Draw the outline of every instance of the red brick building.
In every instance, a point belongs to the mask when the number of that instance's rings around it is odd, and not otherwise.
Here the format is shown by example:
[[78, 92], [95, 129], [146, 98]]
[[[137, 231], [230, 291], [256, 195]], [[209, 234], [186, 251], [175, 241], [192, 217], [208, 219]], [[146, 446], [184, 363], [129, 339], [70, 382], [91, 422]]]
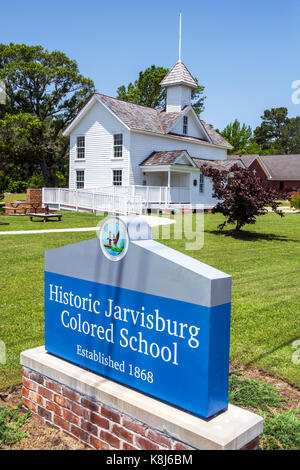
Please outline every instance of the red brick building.
[[256, 174], [259, 176], [269, 184], [279, 190], [286, 190], [291, 191], [300, 189], [300, 154], [295, 155], [274, 155], [258, 156], [249, 166], [250, 169], [255, 170]]
[[228, 156], [228, 160], [236, 161], [242, 162], [245, 167], [255, 171], [257, 176], [261, 177], [265, 182], [277, 189], [290, 191], [295, 190], [300, 190], [300, 154], [294, 154], [292, 155], [267, 155], [263, 156], [257, 155], [232, 155]]

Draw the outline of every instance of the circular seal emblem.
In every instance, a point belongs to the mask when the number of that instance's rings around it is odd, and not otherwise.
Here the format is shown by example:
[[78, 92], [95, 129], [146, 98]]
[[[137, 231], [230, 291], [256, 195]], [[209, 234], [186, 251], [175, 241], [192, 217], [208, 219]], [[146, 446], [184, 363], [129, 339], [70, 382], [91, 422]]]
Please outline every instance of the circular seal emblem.
[[129, 238], [126, 225], [119, 217], [108, 217], [102, 224], [100, 228], [99, 235], [99, 240], [101, 249], [103, 253], [109, 260], [114, 261], [118, 261], [122, 259], [126, 254], [128, 249], [129, 242]]

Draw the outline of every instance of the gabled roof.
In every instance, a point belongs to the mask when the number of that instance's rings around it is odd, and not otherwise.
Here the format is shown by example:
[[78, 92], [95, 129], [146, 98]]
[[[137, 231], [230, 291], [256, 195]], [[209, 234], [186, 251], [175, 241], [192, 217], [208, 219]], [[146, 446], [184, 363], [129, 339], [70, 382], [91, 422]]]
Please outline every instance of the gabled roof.
[[262, 167], [266, 173], [268, 177], [268, 179], [285, 181], [283, 180], [300, 180], [300, 154], [294, 154], [290, 155], [266, 155], [257, 157], [257, 161]]
[[197, 83], [192, 76], [184, 64], [179, 60], [168, 73], [160, 83], [161, 87], [165, 87], [177, 85], [183, 85], [191, 88], [195, 88], [198, 86]]
[[143, 131], [147, 131], [162, 134], [166, 134], [174, 124], [185, 112], [186, 108], [179, 112], [166, 112], [162, 109], [156, 109], [121, 100], [97, 93], [96, 94], [105, 105], [126, 124], [129, 128]]
[[231, 167], [238, 163], [239, 166], [243, 166], [242, 165], [239, 161], [235, 160], [209, 160], [197, 158], [192, 158], [192, 159], [198, 168], [201, 169], [202, 165], [206, 165], [219, 170], [227, 170], [227, 171], [231, 169]]
[[219, 145], [225, 147], [229, 149], [233, 149], [232, 148], [231, 144], [226, 141], [220, 134], [213, 129], [213, 127], [208, 124], [204, 121], [200, 119], [200, 121], [204, 127], [207, 133], [214, 144], [215, 145]]
[[196, 166], [193, 164], [193, 160], [188, 154], [187, 150], [173, 150], [171, 151], [155, 151], [150, 154], [139, 166], [150, 166], [173, 165], [175, 164], [180, 165], [184, 164], [175, 162], [184, 154], [190, 162], [191, 166]]
[[[153, 132], [161, 134], [167, 134], [179, 118], [185, 114], [191, 106], [187, 106], [179, 112], [167, 112], [161, 109], [155, 109], [120, 100], [97, 93], [101, 101], [123, 121], [129, 128], [134, 129]], [[198, 118], [201, 124], [211, 140], [211, 144], [229, 148], [233, 147], [219, 134], [209, 125], [204, 121]], [[190, 136], [182, 136], [180, 137], [198, 139]]]
[[[162, 135], [166, 135], [178, 119], [190, 110], [192, 110], [192, 106], [187, 106], [179, 112], [167, 112], [162, 109], [155, 109], [148, 107], [110, 97], [102, 94], [96, 93], [90, 99], [71, 123], [64, 131], [63, 135], [68, 136], [74, 128], [91, 108], [95, 102], [99, 102], [103, 105], [120, 121], [125, 125], [128, 129], [153, 133]], [[184, 136], [180, 134], [173, 134], [187, 141], [187, 139], [200, 142], [205, 142], [226, 148], [232, 148], [213, 128], [197, 117], [200, 124], [208, 134], [208, 142], [200, 138], [189, 136]]]
[[185, 107], [182, 111], [178, 112], [166, 112], [162, 109], [158, 110], [158, 118], [161, 124], [165, 134], [169, 132], [170, 130], [180, 117], [184, 115], [187, 107]]
[[241, 155], [228, 155], [227, 158], [229, 160], [238, 160], [242, 161], [242, 162], [247, 169], [259, 155], [257, 154], [243, 154]]
[[128, 102], [116, 99], [102, 94], [96, 93], [97, 97], [117, 116], [126, 124], [128, 128], [147, 131], [158, 133], [162, 133], [159, 121], [157, 115], [157, 110], [152, 108], [143, 106]]

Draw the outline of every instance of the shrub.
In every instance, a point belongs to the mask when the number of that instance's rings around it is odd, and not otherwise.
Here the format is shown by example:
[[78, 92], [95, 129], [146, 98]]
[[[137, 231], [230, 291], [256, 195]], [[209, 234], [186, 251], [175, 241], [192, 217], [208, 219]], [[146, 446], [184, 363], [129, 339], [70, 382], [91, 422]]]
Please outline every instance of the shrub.
[[296, 209], [300, 209], [300, 195], [292, 195], [290, 199], [290, 206]]
[[62, 188], [64, 188], [68, 187], [68, 181], [66, 175], [59, 171], [57, 171], [56, 174], [56, 179], [57, 187]]
[[300, 412], [300, 408], [281, 413], [274, 412], [272, 419], [265, 419], [264, 427], [264, 431], [260, 438], [259, 448], [263, 450], [299, 450], [300, 446], [300, 420], [296, 417]]
[[243, 378], [239, 378], [244, 374], [239, 371], [234, 371], [230, 373], [229, 380], [229, 402], [237, 406], [243, 407], [247, 407], [264, 410], [268, 410], [269, 407], [275, 407], [286, 401], [286, 400], [279, 396], [279, 391], [274, 387], [268, 384], [253, 379]]
[[11, 445], [20, 440], [26, 436], [26, 432], [19, 430], [23, 425], [31, 414], [31, 412], [23, 413], [22, 410], [22, 405], [21, 402], [17, 409], [11, 409], [7, 407], [0, 408], [0, 448], [3, 444], [7, 445]]
[[35, 189], [39, 189], [45, 186], [44, 181], [43, 175], [41, 174], [33, 174], [28, 181], [28, 183], [27, 187], [30, 188]]
[[28, 183], [24, 181], [18, 180], [9, 179], [7, 187], [7, 192], [14, 193], [21, 193], [25, 192], [28, 186]]

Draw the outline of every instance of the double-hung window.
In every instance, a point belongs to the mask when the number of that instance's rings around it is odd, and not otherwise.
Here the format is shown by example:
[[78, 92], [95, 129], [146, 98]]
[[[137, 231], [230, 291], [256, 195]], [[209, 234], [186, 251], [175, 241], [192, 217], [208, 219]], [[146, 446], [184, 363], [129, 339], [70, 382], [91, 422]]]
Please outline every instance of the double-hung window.
[[122, 158], [123, 154], [123, 134], [114, 134], [114, 158]]
[[113, 185], [120, 186], [122, 185], [122, 170], [113, 170]]
[[76, 173], [76, 188], [79, 189], [84, 189], [84, 170], [77, 170]]
[[188, 118], [189, 117], [185, 116], [183, 118], [183, 134], [187, 135], [188, 133]]
[[84, 159], [85, 157], [85, 137], [83, 136], [78, 136], [77, 139], [77, 159]]
[[200, 176], [199, 187], [199, 192], [202, 193], [204, 192], [204, 176], [201, 172]]

